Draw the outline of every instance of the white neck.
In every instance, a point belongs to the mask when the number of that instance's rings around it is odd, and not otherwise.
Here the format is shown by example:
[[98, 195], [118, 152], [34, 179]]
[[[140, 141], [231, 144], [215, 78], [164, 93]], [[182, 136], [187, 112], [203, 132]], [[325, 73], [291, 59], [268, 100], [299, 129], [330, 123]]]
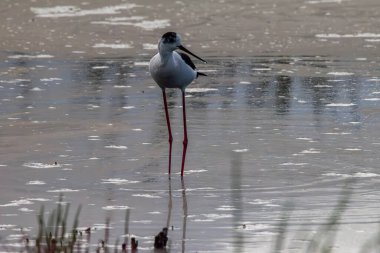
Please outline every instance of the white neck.
[[165, 62], [170, 58], [172, 57], [173, 53], [173, 51], [166, 48], [160, 43], [158, 47], [159, 53], [163, 61]]

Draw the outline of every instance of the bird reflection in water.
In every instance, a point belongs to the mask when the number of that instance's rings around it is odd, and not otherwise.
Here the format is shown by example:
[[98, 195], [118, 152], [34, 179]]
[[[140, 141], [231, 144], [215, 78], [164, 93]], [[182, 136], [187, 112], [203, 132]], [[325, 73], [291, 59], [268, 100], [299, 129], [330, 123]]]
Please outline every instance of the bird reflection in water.
[[[169, 180], [169, 190], [168, 213], [167, 217], [166, 226], [155, 236], [154, 245], [154, 252], [158, 252], [162, 253], [170, 251], [170, 247], [167, 248], [168, 241], [170, 243], [168, 235], [169, 235], [169, 228], [171, 227], [171, 230], [174, 230], [174, 226], [170, 226], [172, 209], [172, 193], [171, 180]], [[181, 187], [183, 206], [183, 212], [182, 231], [182, 235], [181, 252], [185, 252], [186, 232], [187, 225], [188, 209], [186, 194], [186, 189], [185, 184], [183, 178], [181, 181]]]

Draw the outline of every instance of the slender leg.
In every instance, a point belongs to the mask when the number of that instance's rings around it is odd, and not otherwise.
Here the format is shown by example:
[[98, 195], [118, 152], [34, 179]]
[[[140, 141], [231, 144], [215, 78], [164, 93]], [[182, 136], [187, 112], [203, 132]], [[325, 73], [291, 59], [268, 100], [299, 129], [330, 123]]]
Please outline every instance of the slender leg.
[[182, 90], [182, 98], [183, 116], [184, 131], [183, 148], [182, 162], [181, 171], [181, 177], [183, 177], [186, 154], [188, 142], [187, 131], [186, 115], [185, 98], [185, 92], [186, 91]]
[[163, 94], [163, 98], [165, 110], [166, 119], [169, 136], [169, 163], [168, 172], [170, 178], [171, 170], [171, 164], [172, 146], [173, 139], [172, 135], [170, 122], [168, 108], [166, 96], [165, 89], [162, 89]]

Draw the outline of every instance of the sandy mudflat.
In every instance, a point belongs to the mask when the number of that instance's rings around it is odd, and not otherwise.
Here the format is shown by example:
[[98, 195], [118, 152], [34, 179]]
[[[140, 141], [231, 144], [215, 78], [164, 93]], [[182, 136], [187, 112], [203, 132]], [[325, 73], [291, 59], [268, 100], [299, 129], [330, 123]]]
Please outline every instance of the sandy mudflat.
[[0, 34], [1, 58], [5, 57], [16, 52], [30, 55], [45, 54], [64, 59], [68, 58], [121, 56], [132, 57], [143, 54], [151, 54], [159, 37], [164, 31], [171, 30], [180, 32], [184, 38], [185, 44], [190, 45], [198, 52], [206, 56], [305, 55], [328, 55], [350, 57], [363, 57], [378, 56], [380, 39], [379, 25], [380, 8], [377, 0], [301, 0], [269, 1], [265, 0], [253, 1], [205, 1], [200, 4], [195, 4], [191, 1], [162, 1], [158, 4], [152, 1], [86, 1], [81, 2], [69, 0], [63, 1], [21, 1], [5, 0], [0, 2]]

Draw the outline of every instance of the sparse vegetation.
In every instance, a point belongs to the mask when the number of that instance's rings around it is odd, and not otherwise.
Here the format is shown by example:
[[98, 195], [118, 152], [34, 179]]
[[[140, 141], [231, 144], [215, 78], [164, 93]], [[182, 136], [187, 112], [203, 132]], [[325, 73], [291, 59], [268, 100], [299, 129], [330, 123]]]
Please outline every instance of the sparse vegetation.
[[[67, 224], [70, 207], [70, 203], [63, 204], [63, 196], [60, 195], [57, 207], [52, 211], [48, 217], [44, 217], [45, 210], [43, 205], [37, 217], [38, 228], [37, 237], [32, 237], [21, 231], [23, 235], [20, 240], [20, 245], [25, 245], [20, 248], [19, 252], [36, 253], [82, 253], [80, 252], [88, 253], [95, 250], [90, 248], [92, 227], [89, 227], [82, 230], [78, 229], [79, 217], [81, 210], [81, 206], [78, 207], [75, 213], [72, 227], [69, 229]], [[110, 252], [109, 246], [109, 239], [110, 235], [109, 230], [110, 218], [106, 218], [106, 227], [104, 237], [104, 239], [100, 241], [98, 246], [95, 251], [98, 252]], [[120, 245], [119, 240], [116, 238], [114, 252], [127, 252], [128, 243], [127, 239]], [[132, 236], [131, 241], [131, 252], [136, 251], [138, 243]], [[128, 233], [129, 215], [129, 211], [127, 209], [125, 219], [125, 232]], [[8, 252], [14, 252], [13, 247], [11, 250], [9, 247], [3, 246], [3, 251]]]
[[[67, 222], [69, 214], [70, 204], [62, 202], [63, 196], [61, 195], [59, 199], [57, 207], [50, 213], [48, 217], [44, 216], [45, 209], [42, 205], [39, 215], [37, 216], [38, 226], [38, 232], [36, 237], [31, 237], [24, 232], [22, 232], [21, 242], [23, 246], [17, 252], [38, 253], [66, 253], [110, 252], [111, 250], [109, 224], [110, 226], [110, 218], [106, 218], [106, 227], [103, 239], [99, 243], [95, 249], [90, 247], [92, 227], [83, 230], [78, 229], [79, 217], [81, 210], [81, 206], [78, 207], [75, 213], [72, 226], [69, 230]], [[351, 188], [353, 181], [349, 181], [344, 188], [334, 209], [326, 221], [317, 228], [317, 230], [306, 235], [306, 240], [305, 247], [299, 252], [311, 252], [330, 253], [334, 252], [334, 244], [341, 219], [349, 204], [352, 192]], [[288, 231], [289, 221], [291, 217], [293, 208], [292, 204], [286, 204], [277, 227], [278, 231], [273, 241], [272, 252], [287, 252], [292, 246], [292, 238], [290, 238]], [[137, 252], [138, 246], [138, 242], [134, 237], [130, 238], [130, 245], [128, 242], [128, 237], [122, 242], [116, 239], [112, 248], [112, 252]], [[359, 253], [368, 253], [379, 249], [380, 245], [380, 227], [378, 233], [371, 238], [360, 247]], [[164, 228], [160, 233], [156, 235], [152, 248], [160, 250], [165, 250], [168, 239], [168, 229]], [[129, 235], [129, 223], [130, 211], [126, 210], [124, 235]], [[3, 246], [3, 252], [14, 252], [16, 251]]]

